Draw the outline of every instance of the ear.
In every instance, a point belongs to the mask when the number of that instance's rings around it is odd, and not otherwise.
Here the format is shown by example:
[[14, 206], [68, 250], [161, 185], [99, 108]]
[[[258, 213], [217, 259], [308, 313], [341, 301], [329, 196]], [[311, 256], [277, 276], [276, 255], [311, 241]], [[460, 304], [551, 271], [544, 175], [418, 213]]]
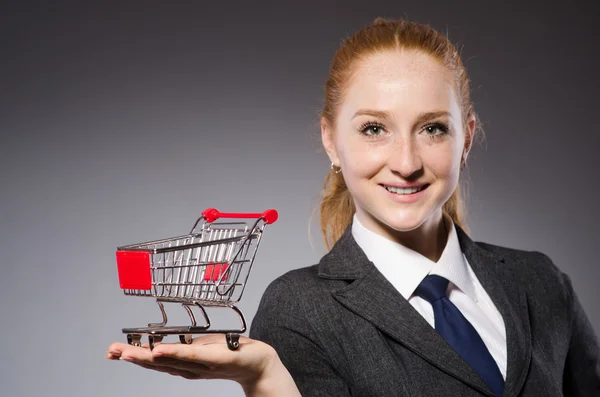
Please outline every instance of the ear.
[[465, 130], [465, 143], [462, 158], [463, 162], [466, 162], [469, 153], [472, 147], [476, 126], [476, 118], [473, 114], [468, 118]]
[[334, 165], [338, 167], [340, 166], [335, 145], [333, 130], [328, 124], [324, 118], [322, 117], [320, 121], [322, 143], [324, 148], [327, 153], [330, 160]]

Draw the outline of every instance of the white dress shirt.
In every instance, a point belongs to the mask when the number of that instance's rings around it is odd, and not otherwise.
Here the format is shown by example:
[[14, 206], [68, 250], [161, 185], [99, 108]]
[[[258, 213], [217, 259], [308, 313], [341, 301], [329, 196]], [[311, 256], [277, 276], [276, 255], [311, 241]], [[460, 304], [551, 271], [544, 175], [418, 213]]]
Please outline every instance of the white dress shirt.
[[352, 232], [354, 238], [367, 257], [411, 305], [434, 327], [433, 305], [413, 293], [427, 274], [436, 274], [449, 280], [447, 292], [448, 299], [456, 306], [477, 331], [497, 364], [505, 380], [506, 377], [507, 355], [505, 325], [502, 317], [474, 273], [461, 250], [454, 224], [449, 218], [445, 219], [449, 232], [447, 243], [439, 260], [435, 262], [400, 244], [392, 241], [373, 232], [362, 225], [355, 214], [353, 219]]

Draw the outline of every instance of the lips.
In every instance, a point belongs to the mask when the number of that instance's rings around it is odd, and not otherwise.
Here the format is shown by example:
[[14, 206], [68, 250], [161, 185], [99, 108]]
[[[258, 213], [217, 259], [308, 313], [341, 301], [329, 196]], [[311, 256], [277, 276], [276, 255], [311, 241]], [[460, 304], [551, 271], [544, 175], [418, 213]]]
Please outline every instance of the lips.
[[417, 193], [425, 189], [430, 185], [428, 184], [418, 185], [406, 187], [393, 186], [382, 184], [381, 186], [385, 188], [388, 192], [400, 195], [408, 195]]

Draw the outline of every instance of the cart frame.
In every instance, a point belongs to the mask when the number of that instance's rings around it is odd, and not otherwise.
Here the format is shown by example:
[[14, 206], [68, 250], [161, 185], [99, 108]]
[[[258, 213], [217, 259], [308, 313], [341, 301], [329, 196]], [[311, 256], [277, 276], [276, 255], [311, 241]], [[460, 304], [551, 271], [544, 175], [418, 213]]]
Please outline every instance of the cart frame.
[[[189, 234], [181, 236], [118, 247], [116, 252], [120, 285], [126, 295], [150, 297], [155, 298], [162, 316], [162, 323], [149, 323], [147, 327], [123, 328], [122, 332], [127, 334], [127, 343], [140, 347], [142, 337], [147, 334], [150, 350], [167, 335], [178, 335], [181, 343], [192, 344], [192, 334], [225, 333], [228, 348], [235, 351], [239, 346], [239, 335], [247, 330], [246, 321], [242, 312], [234, 305], [241, 299], [266, 224], [274, 223], [278, 217], [277, 211], [272, 209], [259, 213], [223, 213], [209, 207], [195, 222]], [[205, 307], [229, 308], [236, 313], [242, 325], [236, 329], [213, 329]], [[179, 303], [186, 310], [191, 322], [189, 326], [167, 326], [168, 317], [163, 303]], [[191, 308], [197, 309], [205, 322], [199, 325]], [[214, 222], [222, 218], [236, 218], [236, 222]], [[252, 225], [239, 220], [245, 218], [256, 218]], [[205, 221], [197, 232], [201, 220]]]

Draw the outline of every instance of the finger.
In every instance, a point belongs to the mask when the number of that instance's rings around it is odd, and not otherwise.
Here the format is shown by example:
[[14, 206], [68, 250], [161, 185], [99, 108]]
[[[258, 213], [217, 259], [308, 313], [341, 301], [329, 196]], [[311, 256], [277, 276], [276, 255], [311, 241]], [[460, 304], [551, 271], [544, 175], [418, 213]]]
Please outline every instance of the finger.
[[202, 344], [196, 343], [191, 345], [179, 344], [163, 344], [156, 347], [152, 352], [152, 356], [155, 358], [167, 357], [183, 361], [194, 363], [201, 363], [211, 367], [231, 362], [235, 359], [234, 354], [240, 352], [233, 352], [228, 349], [225, 342], [221, 343], [217, 338], [210, 340], [205, 340]]
[[[198, 346], [220, 345], [224, 346], [228, 345], [224, 334], [211, 334], [198, 337], [192, 339], [191, 345]], [[244, 336], [240, 335], [239, 339], [240, 345], [255, 342], [251, 339]], [[174, 349], [167, 347], [165, 348], [157, 349], [156, 351], [158, 355], [167, 354]], [[173, 343], [168, 345], [174, 345]], [[182, 344], [185, 346], [188, 344]], [[176, 344], [179, 345], [179, 343]]]
[[164, 366], [160, 366], [139, 362], [132, 361], [132, 363], [143, 368], [155, 371], [169, 374], [174, 376], [178, 376], [182, 377], [186, 379], [201, 379], [203, 378], [201, 373], [170, 367]]
[[181, 360], [177, 358], [166, 356], [153, 356], [151, 365], [170, 367], [190, 371], [194, 372], [199, 370], [202, 371], [211, 371], [214, 367], [205, 364], [200, 362], [194, 361], [195, 362]]
[[150, 350], [146, 348], [133, 346], [124, 344], [116, 344], [109, 349], [109, 355], [112, 355], [112, 359], [122, 360], [138, 364], [151, 365], [154, 367], [167, 367], [179, 370], [195, 372], [195, 371], [202, 370], [206, 371], [210, 369], [209, 367], [201, 363], [197, 362], [182, 361], [176, 358], [165, 356], [161, 356], [155, 357]]
[[109, 355], [114, 356], [118, 358], [121, 354], [124, 349], [125, 349], [126, 345], [122, 343], [116, 342], [115, 342], [108, 347], [107, 351], [107, 355]]
[[120, 344], [116, 346], [112, 345], [109, 349], [108, 354], [114, 359], [128, 360], [132, 360], [144, 362], [152, 362], [153, 358], [151, 351], [149, 349], [125, 344]]
[[[117, 359], [133, 363], [143, 367], [170, 373], [169, 371], [193, 374], [207, 374], [211, 372], [211, 368], [201, 363], [184, 361], [179, 360], [175, 358], [165, 357], [154, 357], [148, 354], [134, 354], [137, 352], [131, 352], [127, 351], [120, 357]], [[196, 376], [197, 379], [199, 375]]]
[[113, 352], [118, 353], [124, 350], [125, 349], [134, 348], [138, 348], [140, 347], [145, 349], [149, 349], [149, 344], [145, 343], [140, 346], [136, 346], [125, 343], [119, 342], [115, 342], [111, 344], [107, 350], [109, 352]]
[[[210, 344], [227, 344], [225, 334], [210, 334], [194, 338], [192, 341], [192, 344], [203, 344], [201, 345]], [[239, 343], [248, 343], [253, 340], [240, 334], [239, 339]]]
[[123, 343], [116, 342], [116, 343], [111, 344], [107, 350], [107, 353], [106, 358], [111, 359], [119, 359], [125, 351], [126, 352], [130, 351], [133, 349], [139, 349], [139, 347], [132, 346], [127, 344]]
[[232, 376], [231, 371], [218, 371], [210, 368], [202, 367], [197, 364], [195, 366], [182, 362], [178, 362], [190, 367], [164, 366], [156, 364], [134, 363], [135, 364], [145, 368], [153, 370], [183, 377], [187, 379], [233, 379]]

